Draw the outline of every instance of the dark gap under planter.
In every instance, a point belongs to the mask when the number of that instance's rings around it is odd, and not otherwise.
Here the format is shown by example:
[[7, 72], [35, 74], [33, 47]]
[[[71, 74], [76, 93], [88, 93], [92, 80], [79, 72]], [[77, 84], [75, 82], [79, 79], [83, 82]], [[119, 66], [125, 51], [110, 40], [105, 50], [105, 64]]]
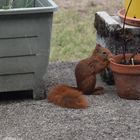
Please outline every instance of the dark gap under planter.
[[[114, 77], [117, 90], [119, 97], [129, 99], [140, 99], [140, 65], [124, 65], [119, 63], [121, 63], [123, 59], [123, 55], [121, 54], [119, 55], [113, 56], [113, 57], [110, 62], [110, 67], [113, 72]], [[140, 62], [140, 54], [136, 54], [138, 55], [135, 55], [134, 60]], [[129, 60], [130, 58], [133, 54], [126, 54], [126, 60]]]
[[23, 100], [28, 99], [26, 100], [31, 99], [33, 99], [33, 91], [31, 90], [29, 91], [17, 91], [5, 92], [1, 92], [0, 95], [0, 101], [4, 102], [8, 100], [10, 101], [19, 100]]

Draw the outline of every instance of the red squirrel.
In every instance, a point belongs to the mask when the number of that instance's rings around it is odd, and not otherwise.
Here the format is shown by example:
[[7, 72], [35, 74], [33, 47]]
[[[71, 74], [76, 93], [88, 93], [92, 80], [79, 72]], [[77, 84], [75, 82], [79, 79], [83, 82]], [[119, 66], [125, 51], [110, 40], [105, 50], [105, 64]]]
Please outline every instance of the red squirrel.
[[71, 87], [67, 85], [63, 85], [61, 84], [56, 86], [52, 88], [48, 94], [47, 98], [49, 102], [51, 102], [56, 105], [63, 107], [69, 108], [78, 109], [82, 108], [83, 109], [88, 107], [88, 101], [85, 95], [87, 95], [102, 94], [103, 88], [104, 87], [95, 87], [96, 83], [96, 74], [99, 73], [107, 67], [109, 62], [109, 58], [113, 55], [112, 54], [107, 48], [102, 47], [98, 44], [97, 44], [91, 56], [87, 58], [80, 61], [76, 66], [75, 71], [75, 75], [77, 84], [77, 88], [75, 87]]

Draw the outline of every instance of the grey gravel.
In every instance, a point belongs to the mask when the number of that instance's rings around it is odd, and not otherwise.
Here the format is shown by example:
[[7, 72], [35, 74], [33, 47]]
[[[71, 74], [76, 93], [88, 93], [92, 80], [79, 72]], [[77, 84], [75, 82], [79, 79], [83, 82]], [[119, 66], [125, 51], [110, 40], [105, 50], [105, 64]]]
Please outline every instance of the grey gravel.
[[[0, 108], [0, 140], [140, 140], [140, 101], [129, 100], [125, 100], [118, 97], [114, 86], [108, 86], [101, 82], [100, 78], [98, 76], [98, 84], [105, 86], [105, 95], [96, 96], [88, 96], [90, 106], [86, 109], [82, 109], [78, 110], [62, 108], [54, 105], [47, 102], [47, 99], [43, 100], [35, 101], [30, 99], [14, 100], [9, 100], [1, 101]], [[74, 69], [76, 63], [65, 62], [59, 62], [55, 63], [51, 63], [48, 68], [48, 75], [44, 77], [46, 80], [45, 84], [47, 92], [53, 85], [60, 83], [66, 83], [70, 85], [75, 86]]]

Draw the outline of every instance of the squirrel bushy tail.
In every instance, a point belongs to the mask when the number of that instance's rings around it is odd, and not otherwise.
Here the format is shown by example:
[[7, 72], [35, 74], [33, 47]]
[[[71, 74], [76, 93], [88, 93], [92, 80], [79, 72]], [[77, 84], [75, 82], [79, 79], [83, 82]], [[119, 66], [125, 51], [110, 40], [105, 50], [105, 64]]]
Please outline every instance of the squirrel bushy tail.
[[[48, 97], [48, 101], [53, 103], [57, 105], [62, 107], [78, 109], [83, 108], [87, 108], [88, 106], [88, 101], [85, 95], [89, 95], [96, 91], [97, 89], [96, 87], [95, 89], [96, 83], [96, 74], [99, 73], [107, 67], [109, 63], [109, 58], [112, 57], [112, 53], [106, 48], [103, 47], [98, 44], [97, 44], [91, 56], [86, 58], [82, 60], [76, 65], [75, 70], [75, 76], [77, 84], [77, 88], [72, 87], [65, 85], [58, 85], [56, 86], [49, 92]], [[99, 91], [99, 88], [98, 89]], [[103, 88], [102, 89], [103, 91]]]
[[67, 108], [80, 109], [84, 109], [88, 107], [88, 101], [85, 95], [83, 95], [83, 93], [77, 89], [66, 85], [58, 85], [54, 87], [49, 93], [47, 97], [49, 102], [51, 102], [55, 104], [56, 105]]

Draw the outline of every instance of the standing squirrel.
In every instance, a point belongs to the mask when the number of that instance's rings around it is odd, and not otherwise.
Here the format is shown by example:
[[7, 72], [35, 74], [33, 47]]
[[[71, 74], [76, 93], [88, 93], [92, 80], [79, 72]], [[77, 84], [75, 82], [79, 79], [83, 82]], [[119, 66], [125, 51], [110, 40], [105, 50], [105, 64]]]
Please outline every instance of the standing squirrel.
[[103, 94], [103, 87], [95, 87], [96, 83], [96, 74], [99, 73], [107, 67], [109, 62], [109, 58], [113, 55], [112, 54], [107, 48], [102, 47], [98, 44], [97, 44], [91, 56], [87, 58], [80, 61], [76, 66], [75, 71], [75, 75], [77, 84], [77, 88], [75, 87], [71, 87], [67, 85], [57, 85], [54, 87], [52, 89], [49, 93], [47, 97], [49, 102], [51, 102], [55, 104], [56, 105], [63, 107], [77, 109], [83, 108], [87, 108], [88, 106], [88, 101], [85, 95], [96, 95]]

